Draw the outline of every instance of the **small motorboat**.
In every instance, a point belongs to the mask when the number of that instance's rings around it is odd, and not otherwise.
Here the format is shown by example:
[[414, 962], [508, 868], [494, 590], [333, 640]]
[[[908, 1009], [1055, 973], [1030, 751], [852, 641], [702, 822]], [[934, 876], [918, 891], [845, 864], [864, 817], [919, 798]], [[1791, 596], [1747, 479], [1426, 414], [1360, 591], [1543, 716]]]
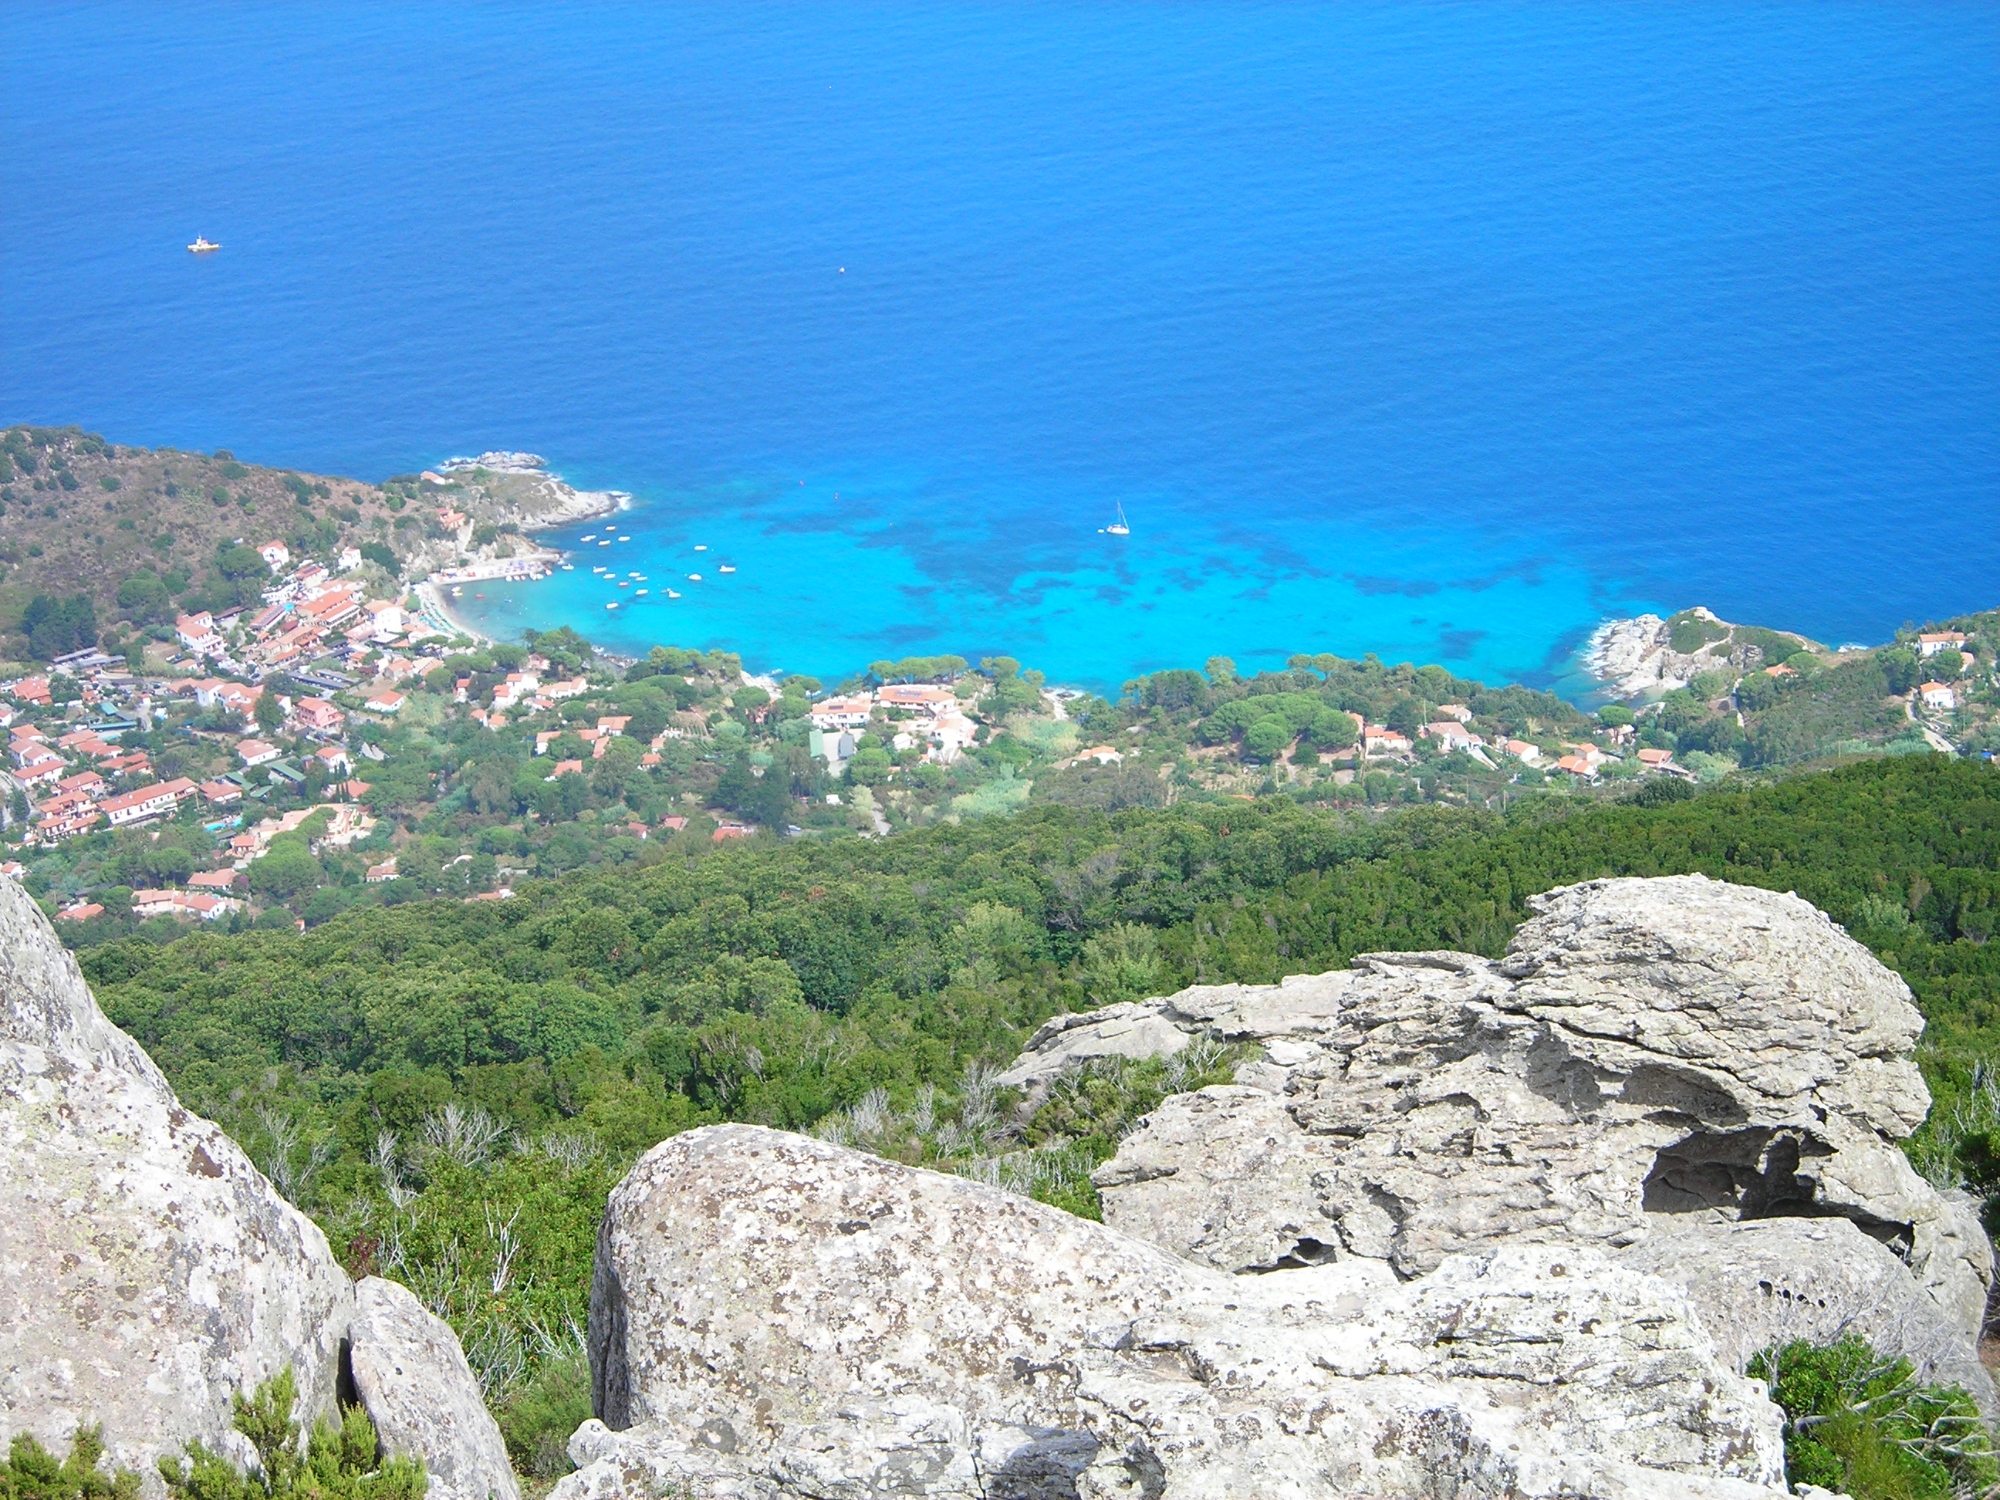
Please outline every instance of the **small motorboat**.
[[678, 591], [667, 589], [666, 594], [669, 599], [678, 599], [682, 597]]
[[589, 542], [596, 539], [596, 534], [584, 534], [579, 540], [583, 542]]
[[698, 582], [702, 581], [702, 575], [695, 573], [691, 573], [687, 575], [688, 581]]
[[737, 571], [736, 566], [726, 564], [720, 566], [718, 571], [723, 574], [732, 574]]
[[649, 591], [643, 588], [640, 588], [635, 591], [634, 597], [645, 597]]
[[601, 547], [606, 547], [612, 545], [611, 539], [608, 538], [598, 541], [597, 545]]
[[619, 580], [617, 586], [621, 588], [629, 588], [633, 585], [627, 580]]
[[608, 610], [615, 610], [619, 607], [618, 602], [614, 601], [606, 603], [605, 608]]
[[562, 570], [567, 571], [574, 571], [574, 564], [565, 562], [561, 566]]
[[196, 241], [186, 247], [191, 253], [202, 254], [213, 252], [221, 248], [219, 243], [207, 241], [205, 237], [198, 236]]

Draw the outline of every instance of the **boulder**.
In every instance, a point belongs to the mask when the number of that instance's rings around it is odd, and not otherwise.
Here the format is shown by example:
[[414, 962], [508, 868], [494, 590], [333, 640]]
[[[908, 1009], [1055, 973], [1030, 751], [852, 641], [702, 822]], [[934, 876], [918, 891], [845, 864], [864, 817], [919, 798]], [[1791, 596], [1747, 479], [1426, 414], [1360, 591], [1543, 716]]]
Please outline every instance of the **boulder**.
[[[1366, 954], [1348, 970], [1260, 986], [1200, 986], [1138, 1008], [1185, 1034], [1256, 1047], [1234, 1084], [1169, 1098], [1096, 1174], [1107, 1223], [1218, 1270], [1241, 1272], [1362, 1257], [1386, 1262], [1402, 1278], [1425, 1275], [1450, 1255], [1519, 1242], [1588, 1243], [1615, 1255], [1659, 1234], [1782, 1218], [1843, 1219], [1882, 1248], [1968, 1351], [1977, 1337], [1992, 1276], [1992, 1250], [1973, 1213], [1920, 1179], [1895, 1143], [1922, 1122], [1929, 1099], [1911, 1056], [1922, 1023], [1902, 982], [1816, 909], [1796, 897], [1691, 877], [1591, 881], [1542, 896], [1501, 962], [1452, 953]], [[1090, 1033], [1087, 1015], [1053, 1038]], [[1130, 1031], [1140, 1023], [1126, 1005], [1117, 1020]]]
[[282, 1198], [219, 1127], [185, 1110], [143, 1049], [106, 1019], [42, 913], [14, 882], [0, 880], [0, 1425], [64, 1452], [78, 1424], [101, 1423], [110, 1461], [136, 1470], [149, 1494], [163, 1489], [154, 1461], [194, 1439], [242, 1459], [251, 1452], [232, 1427], [231, 1397], [292, 1365], [308, 1418], [331, 1409], [352, 1289], [318, 1228]]
[[1780, 1418], [1758, 1387], [1726, 1369], [1680, 1288], [1581, 1247], [1517, 1245], [1446, 1258], [1429, 1276], [1401, 1285], [1381, 1265], [1351, 1262], [1242, 1278], [1200, 1266], [1108, 1228], [964, 1179], [921, 1171], [803, 1137], [738, 1124], [693, 1130], [651, 1150], [612, 1194], [600, 1236], [589, 1335], [597, 1415], [571, 1445], [582, 1468], [559, 1483], [554, 1500], [610, 1500], [696, 1483], [715, 1495], [1048, 1500], [1170, 1495], [1185, 1500], [1432, 1496], [1772, 1497], [1783, 1494]]
[[356, 1284], [354, 1316], [349, 1337], [352, 1381], [387, 1453], [423, 1459], [429, 1475], [428, 1500], [519, 1500], [518, 1489], [499, 1428], [484, 1404], [478, 1383], [450, 1326], [429, 1312], [405, 1286], [382, 1278], [368, 1277]]

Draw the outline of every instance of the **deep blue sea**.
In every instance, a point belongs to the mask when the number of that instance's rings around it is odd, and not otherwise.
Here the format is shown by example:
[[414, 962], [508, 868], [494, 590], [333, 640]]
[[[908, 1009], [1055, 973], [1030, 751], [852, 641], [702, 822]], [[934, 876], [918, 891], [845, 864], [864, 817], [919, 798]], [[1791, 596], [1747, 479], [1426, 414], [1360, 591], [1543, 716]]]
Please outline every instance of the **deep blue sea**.
[[[1062, 680], [1112, 686], [1138, 671], [1227, 653], [1248, 667], [1303, 650], [1439, 661], [1490, 679], [1562, 680], [1581, 637], [1605, 614], [1694, 603], [1838, 643], [2000, 601], [2000, 6], [1988, 4], [786, 4], [0, 4], [0, 419], [82, 424], [112, 437], [375, 479], [490, 447], [534, 449], [577, 484], [633, 491], [614, 565], [654, 591], [614, 613], [586, 568], [487, 599], [478, 618], [498, 633], [567, 621], [612, 646], [723, 645], [762, 665], [828, 674], [909, 652], [1010, 653]], [[1100, 533], [1122, 504], [1132, 536]]]

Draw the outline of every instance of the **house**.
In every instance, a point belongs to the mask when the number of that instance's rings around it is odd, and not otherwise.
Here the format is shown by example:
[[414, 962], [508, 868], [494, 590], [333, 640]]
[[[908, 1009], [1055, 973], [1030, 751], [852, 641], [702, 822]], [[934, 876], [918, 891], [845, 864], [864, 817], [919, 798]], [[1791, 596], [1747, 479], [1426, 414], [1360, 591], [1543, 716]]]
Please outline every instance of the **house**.
[[845, 697], [830, 697], [810, 709], [811, 726], [823, 730], [861, 729], [865, 727], [873, 707], [872, 695], [862, 694]]
[[560, 760], [556, 763], [550, 776], [545, 780], [554, 780], [566, 774], [581, 774], [583, 770], [583, 762], [579, 759], [572, 758]]
[[183, 777], [170, 782], [156, 783], [106, 799], [99, 805], [113, 827], [128, 826], [173, 814], [180, 796], [194, 790], [194, 784]]
[[351, 572], [359, 568], [364, 560], [358, 549], [353, 547], [346, 547], [341, 550], [335, 561], [335, 570], [342, 573]]
[[26, 702], [45, 707], [51, 704], [51, 691], [47, 677], [36, 677], [18, 678], [8, 690], [14, 696]]
[[94, 771], [85, 771], [74, 775], [63, 778], [57, 783], [56, 790], [61, 795], [77, 794], [93, 800], [108, 792], [108, 787], [103, 778]]
[[213, 617], [209, 612], [203, 611], [194, 614], [179, 616], [176, 622], [176, 636], [188, 650], [198, 655], [205, 654], [221, 649], [222, 643], [216, 632]]
[[392, 689], [386, 689], [367, 700], [365, 706], [368, 710], [385, 716], [397, 713], [406, 701], [404, 695]]
[[1465, 749], [1483, 745], [1483, 739], [1467, 730], [1461, 722], [1451, 719], [1444, 719], [1424, 725], [1419, 732], [1422, 736], [1434, 739], [1447, 751]]
[[1920, 701], [1927, 707], [1950, 711], [1956, 709], [1958, 705], [1955, 689], [1947, 684], [1933, 681], [1920, 684], [1917, 690]]
[[147, 917], [168, 914], [172, 909], [180, 893], [166, 889], [134, 890], [130, 903], [134, 916]]
[[216, 921], [239, 909], [241, 903], [234, 899], [208, 891], [177, 893], [171, 914], [178, 917], [210, 922]]
[[240, 801], [244, 790], [232, 782], [220, 779], [213, 779], [200, 784], [199, 791], [205, 801], [212, 807], [221, 807], [230, 805]]
[[551, 681], [544, 684], [541, 690], [542, 695], [552, 700], [558, 700], [579, 695], [588, 689], [587, 679], [583, 677]]
[[313, 758], [324, 774], [330, 778], [336, 775], [343, 775], [352, 769], [352, 763], [347, 751], [340, 746], [328, 745], [320, 748], [315, 754]]
[[1100, 745], [1079, 751], [1073, 758], [1076, 761], [1090, 760], [1100, 765], [1121, 763], [1122, 754], [1109, 745]]
[[101, 904], [90, 903], [71, 906], [60, 910], [56, 919], [70, 921], [85, 921], [103, 913], [104, 909]]
[[397, 857], [393, 855], [378, 864], [367, 867], [364, 878], [365, 883], [374, 884], [385, 883], [397, 877]]
[[274, 572], [286, 567], [290, 563], [291, 554], [286, 544], [278, 540], [271, 540], [261, 545], [257, 550], [259, 555]]
[[1948, 649], [1965, 653], [1970, 637], [1963, 632], [1947, 631], [1920, 634], [1917, 639], [1917, 645], [1920, 656], [1928, 658]]
[[15, 780], [25, 787], [52, 786], [60, 779], [67, 767], [67, 762], [55, 755], [46, 753], [16, 770]]
[[754, 831], [752, 827], [734, 822], [724, 822], [719, 824], [711, 836], [713, 842], [745, 838], [749, 837]]
[[1641, 748], [1636, 753], [1636, 757], [1643, 768], [1651, 770], [1662, 770], [1672, 765], [1672, 752], [1666, 749], [1650, 748]]
[[1508, 739], [1504, 745], [1506, 753], [1529, 765], [1537, 763], [1541, 758], [1541, 752], [1538, 746], [1533, 743], [1517, 739]]
[[378, 639], [387, 639], [403, 631], [407, 624], [407, 617], [401, 605], [392, 601], [374, 600], [364, 604], [364, 613]]
[[1557, 769], [1581, 778], [1587, 778], [1594, 775], [1594, 768], [1586, 758], [1575, 754], [1561, 756], [1556, 763]]
[[254, 738], [247, 738], [238, 742], [236, 753], [246, 767], [255, 767], [276, 761], [281, 753], [278, 747]]
[[597, 728], [601, 734], [609, 736], [622, 736], [631, 716], [626, 716], [604, 716], [597, 719]]
[[931, 684], [889, 684], [878, 690], [874, 696], [877, 703], [886, 708], [909, 709], [936, 717], [954, 709], [959, 701], [952, 688]]
[[1457, 704], [1441, 704], [1436, 711], [1441, 718], [1447, 718], [1455, 721], [1462, 725], [1469, 723], [1473, 715], [1468, 706]]
[[303, 732], [323, 735], [338, 734], [344, 723], [344, 713], [329, 701], [315, 697], [301, 697], [293, 708], [293, 718]]
[[1362, 746], [1364, 755], [1388, 755], [1408, 753], [1412, 748], [1412, 742], [1402, 734], [1379, 725], [1366, 725], [1362, 731]]

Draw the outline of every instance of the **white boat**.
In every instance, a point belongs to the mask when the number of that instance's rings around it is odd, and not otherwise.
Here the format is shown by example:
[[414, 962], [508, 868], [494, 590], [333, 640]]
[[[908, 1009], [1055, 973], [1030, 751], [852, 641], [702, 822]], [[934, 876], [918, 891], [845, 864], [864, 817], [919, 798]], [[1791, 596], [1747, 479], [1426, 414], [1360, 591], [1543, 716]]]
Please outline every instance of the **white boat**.
[[702, 581], [702, 575], [695, 573], [691, 573], [687, 575], [688, 580], [696, 582]]
[[720, 566], [718, 571], [723, 574], [734, 574], [737, 570], [735, 566], [726, 564]]
[[644, 576], [636, 572], [628, 572], [628, 577], [636, 580], [641, 578]]
[[574, 571], [574, 564], [565, 562], [561, 566], [562, 570], [567, 571]]
[[453, 597], [461, 597], [463, 592], [462, 586], [454, 586], [451, 591]]
[[614, 610], [619, 607], [617, 601], [609, 602], [604, 606], [608, 610]]
[[631, 587], [630, 581], [620, 580], [617, 585], [618, 587], [627, 588]]
[[615, 538], [621, 543], [630, 541], [631, 537], [628, 535], [622, 535]]
[[613, 544], [610, 538], [606, 538], [596, 543], [601, 547], [607, 547]]
[[698, 552], [702, 552], [708, 550], [706, 544], [696, 544], [693, 549]]
[[187, 249], [193, 253], [200, 254], [212, 252], [221, 249], [220, 243], [210, 242], [202, 236], [198, 236], [196, 241], [188, 245]]
[[669, 599], [677, 599], [683, 596], [677, 591], [669, 589], [665, 592]]
[[649, 591], [643, 588], [635, 590], [635, 597], [643, 597], [647, 595]]
[[581, 537], [579, 541], [588, 542], [596, 540], [596, 534], [586, 534]]
[[1116, 506], [1116, 519], [1114, 523], [1104, 529], [1106, 534], [1118, 536], [1126, 536], [1130, 535], [1130, 528], [1123, 513], [1121, 504]]

